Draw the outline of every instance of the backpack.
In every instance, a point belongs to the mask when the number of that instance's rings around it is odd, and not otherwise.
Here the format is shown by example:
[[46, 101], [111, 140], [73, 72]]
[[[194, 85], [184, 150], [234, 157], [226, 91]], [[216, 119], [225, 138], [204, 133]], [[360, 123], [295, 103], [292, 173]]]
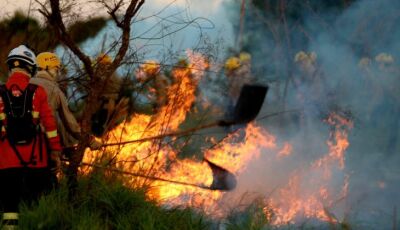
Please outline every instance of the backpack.
[[0, 85], [0, 96], [2, 97], [4, 106], [4, 112], [6, 115], [7, 124], [0, 124], [5, 126], [6, 133], [6, 137], [13, 148], [17, 145], [27, 145], [34, 141], [39, 131], [39, 125], [34, 123], [32, 113], [32, 107], [33, 95], [36, 89], [37, 89], [37, 85], [32, 84], [28, 84], [24, 91], [20, 90], [22, 94], [19, 96], [14, 96], [11, 91], [7, 89], [5, 85]]

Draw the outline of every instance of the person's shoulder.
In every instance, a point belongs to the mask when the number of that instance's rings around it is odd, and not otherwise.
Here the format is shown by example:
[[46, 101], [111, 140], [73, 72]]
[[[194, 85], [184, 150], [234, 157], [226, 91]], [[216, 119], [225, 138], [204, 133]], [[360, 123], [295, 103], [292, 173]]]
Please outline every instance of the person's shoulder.
[[30, 79], [30, 83], [36, 85], [40, 86], [46, 90], [47, 91], [56, 91], [57, 93], [62, 92], [57, 83], [52, 81], [46, 80], [48, 79], [36, 78], [37, 77]]
[[45, 88], [42, 86], [41, 85], [30, 82], [30, 85], [34, 86], [35, 88], [36, 86], [35, 93], [38, 96], [47, 96], [47, 94]]
[[42, 79], [35, 77], [33, 79], [32, 77], [29, 81], [29, 84], [38, 86], [39, 88], [39, 86], [43, 88], [44, 84], [45, 85]]

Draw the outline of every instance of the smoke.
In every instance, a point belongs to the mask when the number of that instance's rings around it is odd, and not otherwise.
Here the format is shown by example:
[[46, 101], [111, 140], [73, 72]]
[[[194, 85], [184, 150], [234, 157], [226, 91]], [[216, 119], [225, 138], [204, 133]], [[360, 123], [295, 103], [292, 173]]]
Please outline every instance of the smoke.
[[[400, 207], [399, 145], [400, 85], [400, 17], [399, 12], [400, 2], [396, 0], [359, 0], [342, 10], [335, 8], [328, 8], [320, 1], [320, 6], [304, 7], [297, 19], [287, 18], [287, 24], [291, 34], [285, 34], [282, 22], [267, 15], [260, 19], [262, 13], [253, 7], [248, 7], [245, 26], [252, 31], [247, 33], [248, 46], [242, 47], [253, 54], [253, 69], [257, 83], [268, 83], [271, 88], [261, 114], [266, 114], [284, 109], [302, 108], [302, 113], [290, 113], [258, 122], [277, 137], [277, 149], [264, 150], [260, 158], [251, 163], [238, 180], [238, 188], [235, 194], [227, 194], [227, 200], [239, 199], [244, 192], [279, 199], [278, 189], [284, 189], [295, 175], [299, 176], [300, 196], [314, 193], [325, 182], [322, 171], [313, 169], [312, 164], [330, 153], [326, 140], [331, 140], [330, 131], [334, 130], [333, 126], [323, 122], [332, 111], [354, 122], [354, 127], [349, 130], [349, 145], [345, 152], [345, 168], [340, 170], [339, 163], [329, 165], [332, 175], [327, 190], [338, 193], [331, 195], [339, 200], [329, 207], [331, 212], [340, 221], [347, 222], [359, 227], [363, 226], [385, 228], [393, 226], [394, 210]], [[283, 159], [275, 156], [287, 141], [292, 147], [292, 153]], [[306, 55], [304, 59], [295, 60], [296, 53], [303, 50]], [[348, 186], [345, 198], [341, 198], [342, 191], [348, 181]], [[276, 24], [274, 32], [266, 21]], [[316, 54], [315, 60], [311, 60], [311, 51]], [[289, 46], [286, 39], [291, 40]]]
[[[347, 152], [346, 170], [350, 176], [350, 188], [348, 196], [348, 206], [354, 211], [350, 215], [356, 219], [358, 214], [362, 219], [378, 226], [393, 226], [393, 214], [392, 210], [400, 205], [400, 200], [398, 195], [399, 185], [398, 166], [400, 162], [398, 138], [399, 123], [398, 121], [400, 100], [398, 87], [400, 82], [399, 60], [400, 56], [398, 39], [400, 39], [400, 31], [398, 10], [400, 6], [400, 2], [391, 0], [375, 1], [366, 0], [356, 2], [342, 14], [337, 17], [332, 29], [318, 35], [316, 41], [310, 44], [308, 50], [314, 51], [319, 55], [318, 59], [330, 90], [336, 94], [333, 103], [351, 112], [355, 123], [355, 127], [350, 138], [350, 146]], [[380, 60], [379, 55], [384, 52], [392, 56], [393, 60]], [[369, 66], [363, 66], [359, 61], [366, 57], [371, 59]], [[312, 24], [312, 20], [308, 20], [308, 24]]]

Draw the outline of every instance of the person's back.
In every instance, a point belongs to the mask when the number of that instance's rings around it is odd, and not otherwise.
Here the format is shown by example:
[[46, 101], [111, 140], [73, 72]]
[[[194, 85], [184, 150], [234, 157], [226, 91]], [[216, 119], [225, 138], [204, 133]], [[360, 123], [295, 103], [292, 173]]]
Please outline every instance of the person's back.
[[81, 129], [79, 125], [74, 116], [69, 109], [67, 100], [64, 94], [59, 87], [56, 81], [61, 65], [59, 58], [55, 54], [48, 52], [44, 52], [37, 55], [38, 71], [34, 78], [30, 78], [30, 83], [42, 86], [45, 90], [48, 96], [48, 101], [52, 109], [54, 115], [57, 119], [57, 126], [61, 139], [62, 144], [64, 148], [68, 148], [72, 147], [78, 143], [77, 139], [81, 138], [80, 137]]
[[[4, 212], [3, 217], [3, 223], [7, 224], [7, 218], [17, 219], [18, 215], [18, 206], [20, 201], [24, 200], [29, 202], [37, 199], [40, 194], [52, 188], [53, 185], [52, 180], [51, 167], [59, 168], [59, 154], [61, 147], [57, 133], [56, 122], [49, 105], [47, 101], [47, 95], [44, 89], [38, 85], [33, 87], [29, 83], [30, 77], [35, 73], [36, 65], [35, 56], [33, 52], [24, 46], [19, 46], [11, 51], [7, 59], [7, 63], [10, 70], [10, 75], [5, 85], [1, 86], [0, 115], [1, 132], [0, 145], [1, 152], [0, 165], [0, 180], [4, 186], [0, 190], [0, 206]], [[32, 138], [24, 140], [28, 127], [23, 130], [14, 130], [21, 127], [14, 121], [26, 116], [30, 119], [30, 123], [35, 127], [32, 131]], [[23, 106], [15, 104], [13, 100], [22, 101]], [[40, 126], [44, 127], [45, 133], [41, 130]], [[25, 133], [25, 135], [19, 136], [17, 135]], [[46, 143], [45, 138], [47, 138], [48, 144]], [[20, 113], [15, 114], [16, 110]]]
[[137, 80], [141, 83], [142, 87], [142, 91], [146, 94], [146, 96], [149, 100], [152, 107], [152, 113], [156, 113], [161, 107], [166, 105], [168, 100], [167, 96], [168, 88], [170, 85], [169, 79], [161, 72], [159, 63], [153, 60], [149, 60], [142, 64], [136, 72], [136, 76]]
[[112, 64], [112, 60], [109, 55], [102, 53], [97, 58], [94, 65], [96, 74], [96, 84], [91, 86], [94, 91], [99, 95], [99, 103], [95, 105], [91, 105], [96, 112], [92, 116], [91, 130], [94, 135], [101, 138], [105, 133], [115, 127], [128, 116], [129, 106], [129, 98], [121, 94], [123, 82], [119, 75], [115, 72], [110, 75], [105, 75]]

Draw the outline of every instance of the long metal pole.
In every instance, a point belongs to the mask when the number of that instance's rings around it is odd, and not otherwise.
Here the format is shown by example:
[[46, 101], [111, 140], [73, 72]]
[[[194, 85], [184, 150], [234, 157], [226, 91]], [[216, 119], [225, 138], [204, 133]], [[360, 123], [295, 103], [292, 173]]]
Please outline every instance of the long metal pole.
[[83, 162], [82, 161], [81, 165], [87, 166], [95, 168], [103, 169], [109, 171], [137, 177], [139, 177], [154, 180], [177, 184], [188, 186], [197, 187], [199, 188], [211, 190], [216, 190], [209, 186], [198, 184], [172, 180], [158, 177], [154, 176], [144, 175], [142, 174], [129, 172], [113, 168], [103, 166], [89, 163]]

